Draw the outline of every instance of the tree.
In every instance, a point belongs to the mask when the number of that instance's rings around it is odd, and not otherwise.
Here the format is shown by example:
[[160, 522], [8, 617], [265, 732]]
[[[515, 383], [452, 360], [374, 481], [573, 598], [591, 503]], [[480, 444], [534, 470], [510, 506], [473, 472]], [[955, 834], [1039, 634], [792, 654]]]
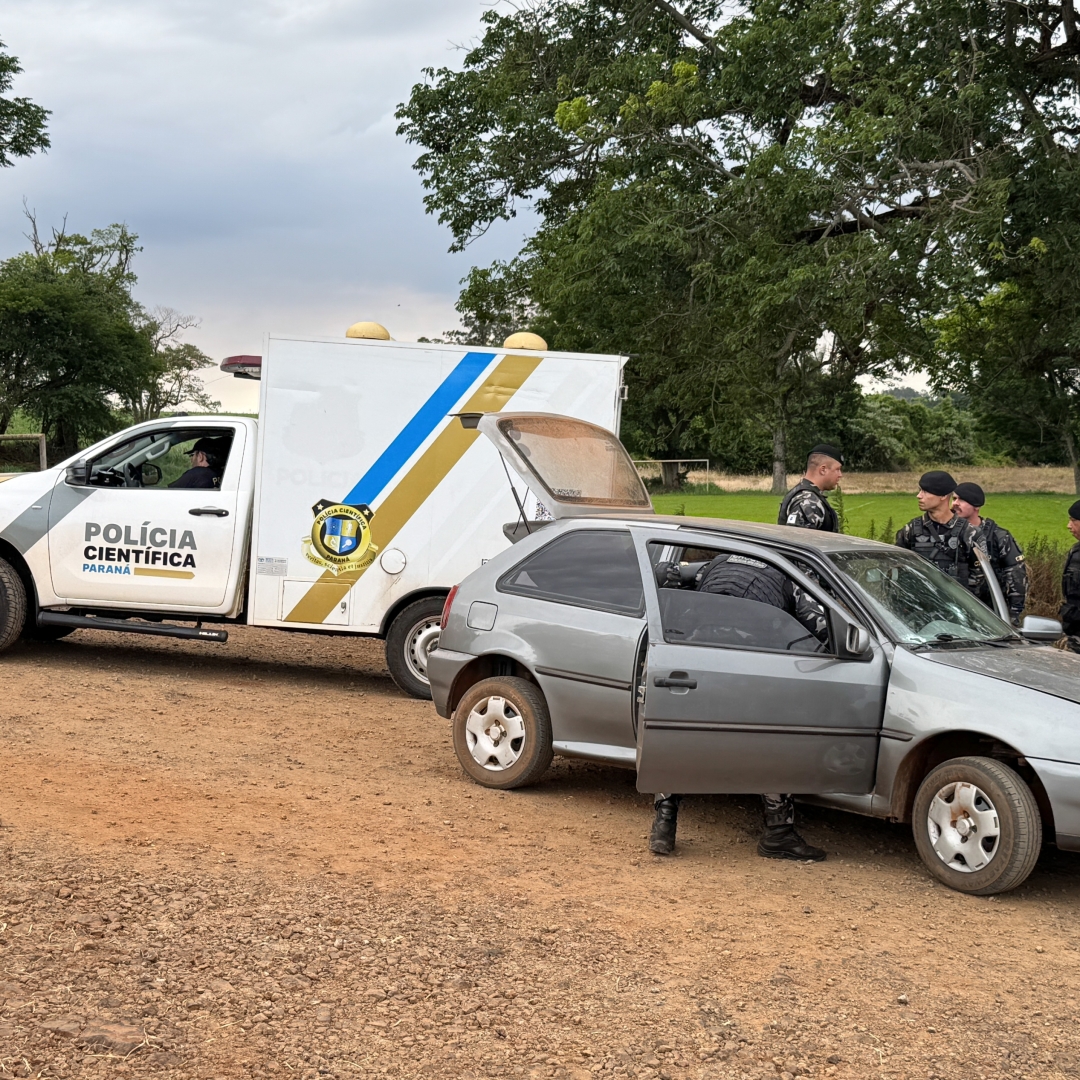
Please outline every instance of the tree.
[[46, 121], [51, 112], [35, 104], [25, 97], [10, 97], [6, 96], [12, 85], [13, 77], [22, 71], [17, 58], [4, 52], [4, 44], [0, 40], [0, 167], [11, 167], [14, 163], [14, 158], [31, 156], [35, 151], [48, 149], [50, 142], [46, 129]]
[[717, 425], [735, 415], [770, 433], [776, 489], [793, 458], [790, 434], [807, 430], [824, 397], [862, 375], [935, 362], [932, 320], [965, 290], [976, 296], [990, 284], [980, 260], [1007, 224], [1021, 174], [1042, 141], [1076, 142], [1075, 90], [1080, 52], [1071, 0], [1029, 8], [1007, 0], [959, 0], [882, 8], [865, 0], [754, 0], [727, 16], [718, 0], [542, 0], [517, 10], [484, 14], [484, 35], [458, 70], [428, 70], [399, 112], [402, 134], [425, 149], [416, 163], [428, 192], [424, 203], [450, 228], [457, 250], [526, 203], [537, 209], [541, 223], [516, 261], [470, 275], [458, 306], [467, 319], [499, 323], [499, 300], [528, 312], [550, 342], [633, 353], [626, 434], [643, 451], [684, 453], [716, 439]]
[[140, 382], [126, 388], [120, 395], [124, 407], [135, 423], [160, 417], [165, 411], [190, 403], [206, 413], [216, 411], [221, 404], [211, 399], [198, 372], [213, 366], [214, 361], [193, 345], [179, 341], [181, 333], [198, 325], [198, 320], [165, 307], [158, 307], [141, 320], [140, 330], [149, 338], [153, 359]]
[[135, 280], [131, 268], [137, 237], [120, 224], [94, 231], [89, 237], [54, 230], [50, 241], [41, 240], [32, 215], [31, 250], [0, 263], [0, 432], [4, 432], [18, 409], [36, 418], [49, 437], [50, 455], [59, 458], [76, 453], [81, 442], [116, 429], [115, 402], [130, 388], [144, 383], [154, 363], [150, 336], [140, 324], [141, 310], [129, 292]]

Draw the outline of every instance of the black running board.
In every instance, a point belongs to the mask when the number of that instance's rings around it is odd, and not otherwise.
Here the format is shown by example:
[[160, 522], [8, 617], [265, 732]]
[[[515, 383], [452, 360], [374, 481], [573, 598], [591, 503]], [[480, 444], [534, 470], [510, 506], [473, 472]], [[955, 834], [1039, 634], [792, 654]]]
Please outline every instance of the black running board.
[[61, 612], [39, 611], [36, 622], [41, 626], [62, 626], [122, 632], [154, 636], [204, 640], [225, 643], [228, 639], [228, 632], [224, 630], [208, 629], [199, 626], [189, 627], [166, 624], [157, 625], [143, 622], [130, 622], [125, 619], [113, 619], [95, 616], [75, 615]]

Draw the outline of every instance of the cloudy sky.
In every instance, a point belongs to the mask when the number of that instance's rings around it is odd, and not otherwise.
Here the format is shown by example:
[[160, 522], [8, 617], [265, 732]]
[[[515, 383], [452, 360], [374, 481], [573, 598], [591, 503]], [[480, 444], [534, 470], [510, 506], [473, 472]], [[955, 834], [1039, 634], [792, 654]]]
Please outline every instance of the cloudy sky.
[[[188, 338], [213, 357], [260, 350], [265, 331], [332, 336], [361, 318], [380, 320], [399, 341], [434, 335], [455, 325], [457, 285], [470, 266], [514, 253], [525, 223], [504, 226], [461, 255], [448, 255], [449, 234], [423, 212], [419, 179], [410, 167], [418, 151], [396, 136], [393, 113], [425, 66], [459, 65], [461, 47], [477, 36], [484, 0], [21, 0], [5, 0], [0, 12], [0, 37], [23, 65], [13, 91], [51, 109], [51, 150], [0, 172], [0, 258], [25, 248], [22, 200], [36, 210], [40, 228], [66, 221], [72, 232], [123, 221], [141, 236], [137, 296], [146, 306], [166, 305], [202, 319]], [[226, 408], [254, 408], [254, 384], [226, 378], [211, 385]]]

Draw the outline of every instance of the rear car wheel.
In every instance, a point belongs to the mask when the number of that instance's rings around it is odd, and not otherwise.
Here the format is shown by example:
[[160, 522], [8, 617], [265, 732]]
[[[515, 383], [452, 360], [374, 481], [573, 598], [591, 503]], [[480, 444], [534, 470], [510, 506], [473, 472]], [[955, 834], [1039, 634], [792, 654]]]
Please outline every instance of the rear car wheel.
[[993, 895], [1016, 888], [1030, 875], [1041, 851], [1042, 824], [1035, 798], [1027, 784], [1014, 770], [996, 759], [966, 756], [948, 761], [935, 768], [922, 782], [916, 796], [913, 811], [913, 832], [919, 855], [932, 875], [956, 890], [976, 895]]
[[490, 788], [511, 789], [526, 786], [538, 781], [547, 770], [553, 757], [551, 723], [546, 701], [537, 687], [525, 679], [509, 676], [486, 679], [472, 686], [461, 699], [454, 713], [453, 734], [455, 752], [463, 768], [477, 783]]
[[27, 611], [27, 597], [24, 583], [15, 569], [7, 560], [0, 559], [0, 652], [9, 648], [22, 634]]
[[432, 697], [427, 671], [427, 656], [438, 644], [444, 596], [425, 597], [407, 606], [394, 619], [386, 638], [386, 660], [391, 676], [400, 689], [414, 697], [428, 699]]

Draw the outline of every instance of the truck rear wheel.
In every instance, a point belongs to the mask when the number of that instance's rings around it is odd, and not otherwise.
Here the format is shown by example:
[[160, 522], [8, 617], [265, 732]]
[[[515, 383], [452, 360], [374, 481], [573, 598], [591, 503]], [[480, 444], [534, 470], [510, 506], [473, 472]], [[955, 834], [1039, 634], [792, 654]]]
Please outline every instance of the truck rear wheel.
[[444, 600], [441, 595], [424, 598], [406, 606], [394, 619], [386, 638], [386, 660], [391, 676], [398, 687], [411, 696], [430, 700], [432, 696], [427, 671], [427, 656], [437, 646], [440, 632], [440, 623]]
[[22, 634], [27, 612], [27, 598], [25, 586], [16, 569], [6, 560], [0, 559], [0, 652], [7, 650]]

